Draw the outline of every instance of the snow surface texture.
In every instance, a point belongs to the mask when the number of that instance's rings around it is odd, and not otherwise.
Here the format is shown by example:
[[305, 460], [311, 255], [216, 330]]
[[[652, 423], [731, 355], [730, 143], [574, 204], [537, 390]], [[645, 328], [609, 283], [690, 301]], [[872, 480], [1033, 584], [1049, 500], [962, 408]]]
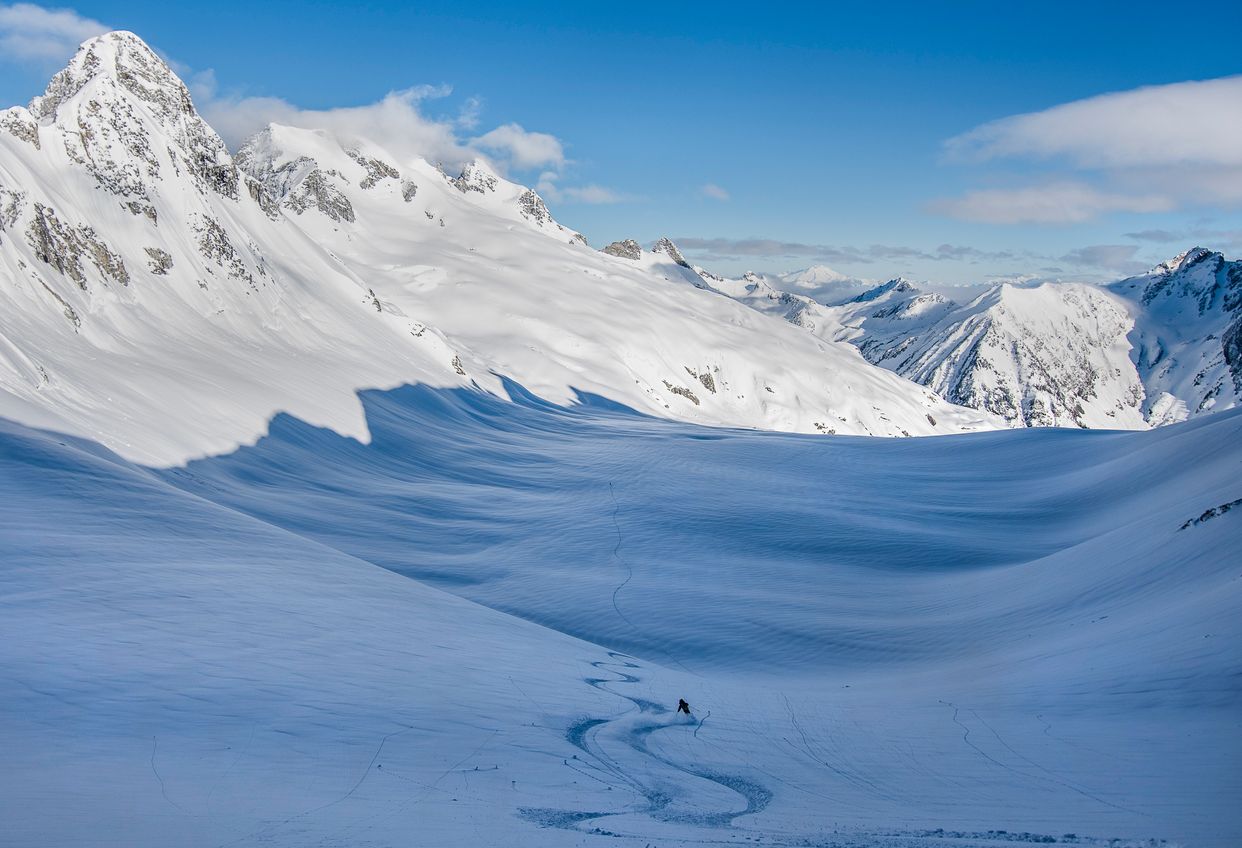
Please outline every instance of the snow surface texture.
[[930, 388], [952, 402], [993, 413], [1013, 425], [1138, 429], [1184, 420], [1193, 415], [1235, 407], [1242, 392], [1242, 263], [1197, 247], [1140, 276], [1104, 288], [1072, 283], [1047, 283], [1032, 287], [998, 283], [963, 304], [899, 278], [843, 299], [840, 287], [806, 291], [808, 283], [833, 282], [831, 269], [813, 269], [774, 280], [754, 273], [732, 281], [696, 268], [708, 285], [763, 313], [777, 316], [824, 339], [853, 342], [868, 360]]
[[[826, 330], [817, 301], [694, 272], [671, 242], [597, 252], [553, 219], [538, 195], [473, 162], [458, 175], [314, 132], [272, 126], [233, 157], [194, 110], [184, 85], [137, 37], [118, 32], [90, 41], [31, 107], [0, 112], [0, 681], [0, 846], [607, 845], [992, 846], [1022, 843], [1231, 846], [1242, 840], [1238, 549], [1242, 412], [1227, 412], [1140, 434], [1049, 429], [898, 441], [769, 433], [696, 424], [828, 433], [933, 435], [1004, 426], [872, 364]], [[1232, 265], [1191, 255], [1099, 297], [1142, 302], [1141, 407], [1114, 404], [1133, 383], [1108, 371], [1106, 409], [1079, 393], [1030, 395], [1026, 355], [1066, 321], [1098, 323], [1080, 358], [1099, 373], [1118, 368], [1128, 330], [1098, 303], [1005, 324], [1026, 346], [995, 382], [957, 381], [1033, 401], [1085, 425], [1136, 426], [1227, 406], [1239, 334], [1214, 322], [1237, 312]], [[995, 315], [1056, 299], [1008, 291], [964, 309]], [[842, 294], [855, 283], [815, 271], [781, 285]], [[680, 696], [694, 707], [690, 719], [671, 711]]]
[[709, 290], [672, 247], [622, 257], [591, 250], [579, 235], [555, 222], [537, 193], [499, 177], [479, 161], [452, 178], [424, 160], [402, 161], [363, 139], [346, 145], [324, 133], [272, 125], [233, 156], [194, 109], [184, 84], [134, 34], [112, 33], [87, 42], [32, 106], [0, 114], [0, 415], [101, 441], [128, 458], [163, 465], [230, 450], [261, 435], [272, 415], [283, 411], [364, 440], [367, 434], [356, 391], [416, 383], [501, 390], [500, 374], [553, 401], [570, 402], [578, 391], [596, 393], [648, 413], [700, 423], [817, 433], [928, 435], [1000, 427], [991, 416], [948, 404], [932, 392], [870, 365], [851, 346], [813, 338]]
[[[635, 415], [594, 397], [567, 411], [510, 388], [516, 404], [477, 391], [412, 388], [363, 395], [372, 441], [365, 445], [286, 416], [256, 446], [180, 469], [149, 472], [89, 443], [8, 424], [0, 438], [0, 742], [8, 761], [0, 782], [1, 845], [710, 845], [993, 846], [1047, 839], [1075, 844], [1232, 846], [1242, 837], [1238, 603], [1242, 584], [1237, 558], [1242, 413], [1226, 413], [1142, 434], [1038, 430], [919, 440], [836, 439], [703, 428]], [[671, 712], [679, 696], [692, 704], [692, 719]]]

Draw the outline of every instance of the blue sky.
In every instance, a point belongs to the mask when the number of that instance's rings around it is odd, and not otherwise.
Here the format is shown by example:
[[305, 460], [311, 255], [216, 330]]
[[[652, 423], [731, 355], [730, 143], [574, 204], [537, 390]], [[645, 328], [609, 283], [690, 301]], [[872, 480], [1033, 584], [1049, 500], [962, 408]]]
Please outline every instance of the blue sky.
[[[227, 135], [240, 135], [259, 120], [316, 120], [310, 109], [389, 134], [489, 153], [519, 181], [539, 185], [559, 218], [598, 244], [631, 236], [647, 242], [666, 233], [681, 241], [689, 256], [719, 271], [784, 270], [820, 263], [862, 277], [908, 276], [953, 284], [1022, 275], [1093, 280], [1119, 276], [1200, 242], [1237, 253], [1242, 239], [1242, 54], [1227, 39], [1242, 28], [1242, 5], [1223, 3], [930, 3], [817, 4], [626, 3], [181, 3], [78, 2], [70, 8], [0, 3], [0, 103], [25, 103], [72, 54], [72, 44], [99, 26], [134, 30], [176, 64], [207, 114]], [[414, 130], [383, 122], [403, 108]], [[395, 90], [409, 92], [383, 110], [374, 106]]]

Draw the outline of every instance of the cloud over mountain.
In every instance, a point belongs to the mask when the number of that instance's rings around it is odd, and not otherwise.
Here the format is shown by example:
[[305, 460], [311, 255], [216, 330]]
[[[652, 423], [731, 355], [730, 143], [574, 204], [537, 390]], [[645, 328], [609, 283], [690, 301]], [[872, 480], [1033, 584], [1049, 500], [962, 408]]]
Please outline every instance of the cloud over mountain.
[[24, 60], [62, 61], [72, 54], [80, 42], [109, 30], [106, 25], [68, 9], [49, 9], [29, 3], [0, 4], [0, 58]]

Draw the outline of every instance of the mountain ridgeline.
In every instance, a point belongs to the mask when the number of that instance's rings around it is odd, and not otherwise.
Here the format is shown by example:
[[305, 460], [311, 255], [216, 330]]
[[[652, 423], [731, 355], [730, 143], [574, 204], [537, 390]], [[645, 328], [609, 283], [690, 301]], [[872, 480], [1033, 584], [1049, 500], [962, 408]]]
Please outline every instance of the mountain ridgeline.
[[271, 125], [233, 154], [196, 111], [184, 82], [135, 35], [117, 31], [88, 41], [31, 106], [0, 111], [0, 416], [96, 439], [131, 459], [162, 465], [233, 449], [259, 437], [280, 411], [365, 441], [369, 435], [357, 392], [405, 385], [470, 386], [504, 396], [507, 380], [555, 404], [597, 396], [648, 414], [706, 424], [813, 433], [927, 435], [995, 428], [999, 422], [867, 363], [848, 345], [817, 339], [711, 291], [672, 246], [659, 252], [600, 252], [554, 219], [537, 192], [504, 179], [485, 161], [468, 162], [454, 175], [421, 158], [401, 157], [365, 138], [341, 138], [323, 131]]
[[558, 223], [536, 191], [507, 180], [484, 160], [466, 162], [452, 173], [422, 158], [400, 157], [371, 140], [272, 124], [233, 153], [197, 112], [185, 83], [135, 34], [115, 31], [88, 41], [30, 105], [0, 111], [0, 416], [97, 440], [132, 460], [165, 466], [251, 444], [281, 411], [365, 441], [370, 435], [357, 392], [410, 384], [473, 388], [504, 396], [512, 383], [551, 403], [572, 404], [594, 395], [651, 415], [710, 425], [823, 434], [922, 436], [1021, 426], [1148, 427], [1236, 404], [1240, 379], [1239, 267], [1213, 252], [1193, 251], [1143, 276], [1104, 289], [1082, 286], [996, 287], [963, 306], [898, 282], [829, 307], [824, 293], [852, 293], [858, 282], [829, 272], [782, 278], [775, 287], [758, 277], [732, 282], [692, 267], [667, 238], [648, 250], [628, 239], [595, 251], [580, 234]]
[[844, 298], [817, 300], [755, 274], [734, 282], [700, 271], [707, 283], [757, 310], [780, 317], [823, 339], [853, 343], [867, 360], [932, 389], [951, 402], [997, 415], [1013, 426], [1141, 429], [1185, 420], [1196, 415], [1235, 407], [1242, 395], [1242, 262], [1228, 260], [1220, 253], [1196, 247], [1143, 274], [1104, 287], [1070, 282], [1026, 286], [1002, 283], [977, 290], [963, 303], [899, 278]]

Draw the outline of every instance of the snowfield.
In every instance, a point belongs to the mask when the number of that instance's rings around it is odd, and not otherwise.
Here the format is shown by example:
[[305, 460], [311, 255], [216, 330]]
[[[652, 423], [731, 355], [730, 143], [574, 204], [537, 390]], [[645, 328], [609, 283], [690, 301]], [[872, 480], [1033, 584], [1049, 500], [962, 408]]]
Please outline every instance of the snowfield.
[[[1237, 476], [1242, 415], [1232, 412], [1139, 434], [1042, 430], [898, 441], [713, 430], [641, 416], [591, 398], [569, 411], [527, 396], [515, 405], [478, 391], [407, 388], [363, 395], [372, 441], [367, 445], [284, 416], [255, 447], [174, 470], [147, 471], [89, 443], [9, 424], [3, 432], [3, 571], [0, 578], [0, 734], [8, 758], [0, 804], [7, 845], [704, 845], [996, 845], [1076, 834], [1078, 844], [1230, 846], [1242, 835], [1239, 813], [1239, 522]], [[692, 703], [692, 720], [672, 714], [678, 696]]]
[[[1215, 848], [1242, 845], [1241, 414], [1234, 406], [1242, 360], [1242, 265], [1201, 250], [1110, 289], [995, 289], [962, 308], [893, 283], [878, 287], [819, 268], [781, 279], [728, 281], [691, 268], [671, 242], [617, 242], [600, 251], [554, 220], [538, 195], [474, 161], [456, 176], [358, 140], [273, 125], [233, 154], [197, 113], [181, 80], [134, 34], [91, 39], [31, 106], [0, 111], [0, 752], [0, 847], [226, 848], [230, 846], [811, 846], [933, 848], [1035, 844]], [[1010, 424], [1068, 424], [1115, 429], [1007, 429]]]

